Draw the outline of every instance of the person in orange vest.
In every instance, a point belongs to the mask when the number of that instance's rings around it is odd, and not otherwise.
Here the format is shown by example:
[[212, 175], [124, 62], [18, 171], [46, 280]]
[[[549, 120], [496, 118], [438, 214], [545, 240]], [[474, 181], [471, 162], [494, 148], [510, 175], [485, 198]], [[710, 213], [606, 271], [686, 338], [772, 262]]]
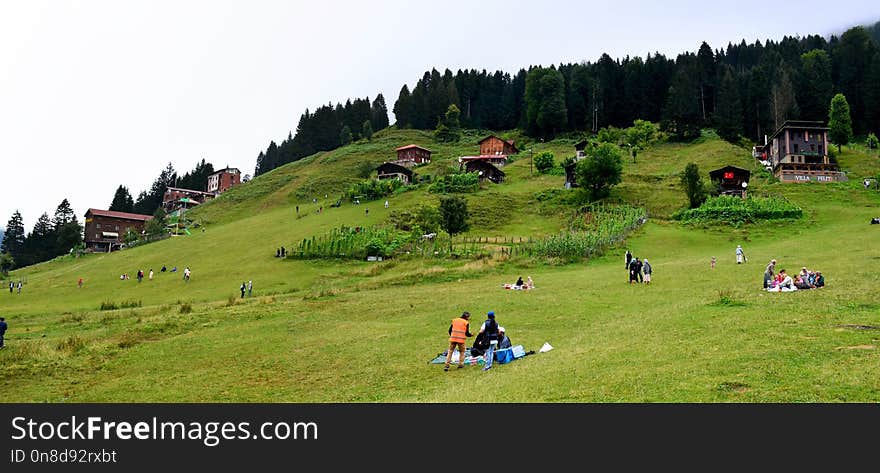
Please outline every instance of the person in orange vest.
[[445, 363], [444, 371], [449, 371], [453, 351], [457, 346], [459, 354], [459, 361], [458, 368], [463, 368], [466, 355], [465, 348], [466, 337], [470, 337], [474, 336], [469, 331], [469, 323], [470, 313], [465, 310], [459, 318], [453, 319], [448, 331], [450, 336], [448, 341], [450, 342]]

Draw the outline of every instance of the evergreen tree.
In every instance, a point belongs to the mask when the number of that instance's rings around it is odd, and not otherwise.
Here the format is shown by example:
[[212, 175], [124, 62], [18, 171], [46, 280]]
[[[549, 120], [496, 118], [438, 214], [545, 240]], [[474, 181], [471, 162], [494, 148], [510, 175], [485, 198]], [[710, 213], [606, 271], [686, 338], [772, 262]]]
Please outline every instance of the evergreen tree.
[[714, 107], [713, 100], [715, 88], [716, 67], [714, 54], [710, 46], [704, 41], [700, 47], [697, 56], [699, 76], [699, 84], [702, 121], [705, 123], [714, 111]]
[[557, 69], [552, 68], [533, 68], [526, 77], [526, 86], [525, 97], [527, 118], [530, 131], [535, 134], [546, 137], [553, 137], [557, 132], [565, 130], [568, 120], [567, 110], [565, 106], [565, 83], [562, 75]]
[[732, 142], [736, 141], [742, 132], [743, 118], [743, 113], [740, 98], [738, 85], [729, 67], [727, 67], [724, 72], [720, 85], [717, 106], [714, 114], [718, 135], [725, 139]]
[[846, 98], [843, 94], [838, 93], [832, 98], [829, 110], [829, 116], [828, 127], [830, 128], [829, 137], [833, 143], [837, 145], [840, 153], [842, 145], [848, 144], [852, 138], [853, 134], [852, 123], [849, 105]]
[[43, 213], [37, 221], [33, 229], [25, 238], [23, 255], [21, 259], [15, 258], [22, 266], [26, 266], [49, 260], [54, 257], [55, 241], [55, 235], [53, 230], [52, 223], [47, 213]]
[[696, 74], [690, 71], [690, 67], [680, 66], [678, 70], [672, 79], [667, 98], [662, 125], [664, 129], [680, 140], [689, 140], [698, 137], [700, 133], [700, 114], [699, 85], [695, 78]]
[[361, 136], [369, 141], [373, 140], [372, 139], [373, 133], [373, 128], [370, 120], [368, 120], [363, 123], [362, 128]]
[[56, 209], [52, 222], [53, 241], [49, 242], [51, 247], [52, 256], [67, 254], [70, 250], [82, 242], [82, 237], [83, 227], [79, 224], [78, 220], [67, 199], [64, 199]]
[[109, 210], [129, 213], [133, 212], [134, 201], [127, 187], [120, 185], [115, 192], [114, 197], [110, 205]]
[[353, 138], [351, 130], [348, 125], [345, 125], [340, 132], [340, 142], [342, 146], [348, 145], [352, 142]]
[[440, 214], [440, 224], [441, 228], [451, 235], [455, 235], [467, 231], [469, 228], [468, 220], [469, 216], [467, 205], [467, 201], [462, 197], [454, 196], [442, 196], [438, 210]]
[[780, 69], [778, 78], [771, 90], [770, 102], [774, 120], [774, 128], [778, 129], [783, 125], [785, 121], [794, 118], [798, 117], [798, 107], [792, 82], [788, 73], [785, 69]]
[[687, 196], [690, 208], [697, 208], [705, 201], [706, 197], [705, 187], [697, 165], [694, 163], [688, 163], [680, 176], [680, 184], [682, 188]]
[[371, 108], [371, 126], [374, 131], [379, 131], [388, 127], [389, 123], [388, 112], [384, 97], [380, 92], [373, 102]]
[[[880, 51], [875, 53], [869, 69], [866, 81], [865, 96], [865, 106], [866, 110], [865, 117], [866, 121], [865, 125], [865, 129], [880, 133]], [[876, 31], [880, 31], [880, 22], [875, 25]]]
[[459, 141], [461, 135], [460, 128], [460, 111], [456, 105], [452, 104], [449, 105], [444, 117], [438, 124], [435, 130], [435, 137], [438, 141], [445, 142], [455, 142]]
[[20, 257], [22, 256], [26, 237], [22, 216], [17, 209], [8, 221], [5, 227], [5, 231], [2, 242], [2, 247], [0, 247], [0, 252], [9, 253], [16, 261], [20, 261]]
[[804, 53], [801, 57], [801, 72], [799, 81], [800, 85], [797, 95], [797, 100], [800, 107], [801, 117], [806, 120], [823, 121], [827, 115], [827, 107], [832, 97], [833, 87], [831, 72], [831, 60], [826, 51], [817, 49]]
[[855, 121], [852, 129], [859, 135], [866, 131], [863, 125], [866, 111], [865, 107], [864, 94], [867, 87], [869, 64], [877, 48], [866, 31], [863, 27], [855, 27], [846, 31], [840, 38], [839, 44], [833, 49], [834, 59], [838, 66], [838, 90], [846, 97], [851, 108], [852, 116]]

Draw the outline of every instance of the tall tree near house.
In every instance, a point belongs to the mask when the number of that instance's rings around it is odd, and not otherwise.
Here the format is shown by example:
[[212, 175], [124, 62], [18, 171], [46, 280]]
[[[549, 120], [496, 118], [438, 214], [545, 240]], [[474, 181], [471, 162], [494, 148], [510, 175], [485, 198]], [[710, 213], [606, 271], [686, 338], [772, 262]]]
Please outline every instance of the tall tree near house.
[[[867, 74], [865, 93], [866, 123], [866, 129], [875, 133], [880, 132], [880, 49], [874, 55], [872, 62]], [[876, 30], [880, 33], [880, 21], [875, 26]]]
[[700, 133], [700, 114], [699, 85], [696, 74], [689, 70], [690, 68], [680, 66], [671, 82], [664, 111], [664, 119], [661, 126], [679, 140], [689, 140], [698, 137]]
[[31, 265], [48, 260], [54, 256], [54, 233], [51, 220], [47, 213], [43, 213], [36, 222], [33, 229], [25, 238], [23, 256], [20, 261], [23, 266]]
[[0, 252], [9, 253], [16, 261], [20, 261], [23, 252], [26, 235], [21, 214], [17, 209], [9, 219], [5, 227], [5, 231], [2, 242], [0, 246]]
[[389, 123], [388, 112], [385, 100], [383, 94], [379, 93], [372, 103], [371, 107], [370, 118], [371, 126], [373, 131], [379, 131], [388, 127]]
[[56, 209], [52, 222], [52, 231], [54, 235], [53, 248], [53, 256], [62, 255], [67, 253], [82, 242], [82, 236], [83, 228], [80, 224], [67, 199], [64, 199]]
[[682, 188], [687, 196], [690, 208], [698, 208], [706, 199], [705, 185], [699, 172], [698, 166], [694, 163], [688, 163], [680, 176], [680, 184]]
[[779, 75], [771, 90], [770, 100], [774, 121], [774, 128], [778, 130], [786, 120], [796, 118], [798, 114], [798, 107], [792, 82], [788, 73], [783, 67], [779, 71]]
[[412, 115], [413, 111], [411, 94], [406, 84], [404, 84], [401, 89], [397, 100], [394, 106], [393, 111], [397, 128], [402, 129], [412, 127]]
[[727, 141], [735, 142], [742, 133], [743, 115], [738, 85], [734, 77], [730, 67], [726, 67], [721, 81], [718, 96], [718, 101], [715, 110], [714, 117], [718, 134]]
[[616, 145], [609, 143], [602, 143], [593, 150], [588, 158], [577, 162], [575, 172], [577, 183], [588, 195], [591, 200], [597, 200], [608, 196], [612, 187], [621, 182], [622, 170], [622, 153]]
[[799, 75], [797, 97], [802, 119], [817, 121], [824, 121], [827, 117], [827, 108], [833, 94], [833, 85], [831, 71], [831, 59], [825, 50], [815, 49], [801, 55], [801, 71]]
[[127, 187], [120, 185], [117, 189], [109, 208], [110, 211], [115, 211], [133, 213], [134, 201]]
[[451, 235], [453, 235], [467, 231], [469, 228], [469, 215], [466, 198], [456, 196], [442, 196], [439, 205], [440, 223], [441, 228]]
[[365, 140], [372, 141], [373, 131], [372, 125], [370, 120], [368, 120], [363, 122], [362, 128], [361, 135]]
[[841, 35], [839, 43], [833, 50], [833, 55], [838, 67], [838, 90], [846, 97], [851, 109], [852, 116], [854, 120], [853, 131], [859, 135], [866, 131], [863, 125], [865, 114], [864, 92], [867, 85], [867, 72], [877, 47], [870, 38], [866, 30], [862, 27], [856, 27], [848, 30]]
[[849, 105], [846, 98], [843, 94], [838, 93], [832, 98], [829, 110], [829, 119], [828, 123], [829, 131], [829, 137], [833, 143], [838, 146], [838, 152], [842, 151], [842, 146], [849, 143], [853, 135], [852, 122]]
[[714, 102], [716, 70], [715, 56], [710, 46], [704, 41], [697, 52], [697, 59], [700, 85], [699, 83], [702, 121], [705, 123], [714, 111]]

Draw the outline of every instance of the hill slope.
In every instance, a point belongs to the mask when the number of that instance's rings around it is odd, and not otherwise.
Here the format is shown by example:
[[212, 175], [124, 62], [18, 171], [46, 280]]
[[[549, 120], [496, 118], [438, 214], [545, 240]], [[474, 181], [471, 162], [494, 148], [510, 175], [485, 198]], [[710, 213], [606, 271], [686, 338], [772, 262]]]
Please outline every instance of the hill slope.
[[[709, 136], [689, 145], [663, 144], [625, 164], [625, 179], [611, 197], [645, 204], [654, 218], [627, 243], [637, 256], [648, 257], [656, 269], [653, 286], [627, 286], [617, 253], [576, 265], [546, 265], [521, 260], [340, 262], [284, 261], [274, 258], [275, 249], [343, 225], [369, 225], [394, 211], [438, 198], [422, 190], [394, 195], [389, 211], [378, 202], [329, 208], [346, 185], [359, 180], [359, 166], [389, 160], [395, 147], [413, 142], [435, 150], [434, 162], [418, 172], [438, 175], [455, 166], [456, 156], [475, 153], [478, 134], [469, 134], [459, 145], [436, 145], [424, 132], [386, 130], [369, 143], [359, 143], [284, 166], [239, 187], [191, 214], [205, 230], [113, 254], [53, 261], [12, 273], [27, 282], [23, 294], [0, 296], [0, 311], [10, 322], [9, 349], [0, 352], [1, 388], [10, 400], [51, 401], [387, 401], [877, 401], [880, 397], [877, 332], [848, 326], [880, 326], [877, 272], [867, 263], [876, 260], [876, 229], [866, 222], [878, 213], [879, 194], [862, 189], [859, 183], [784, 185], [754, 178], [751, 192], [781, 193], [808, 211], [803, 221], [752, 225], [739, 228], [687, 228], [663, 219], [686, 202], [676, 177], [687, 162], [697, 162], [703, 172], [726, 163], [753, 169], [748, 152]], [[507, 166], [508, 181], [467, 196], [475, 215], [474, 235], [524, 236], [553, 234], [564, 225], [566, 191], [552, 191], [553, 198], [541, 201], [536, 194], [562, 188], [560, 176], [531, 176], [527, 156]], [[471, 369], [449, 374], [426, 362], [444, 348], [448, 321], [465, 309], [477, 315], [494, 309], [513, 340], [535, 350], [547, 340], [557, 349], [484, 373]], [[807, 265], [828, 274], [828, 288], [796, 294], [769, 294], [759, 290], [762, 265], [773, 256], [790, 269]], [[877, 158], [859, 150], [845, 150], [839, 160], [857, 178], [878, 171]], [[192, 267], [193, 279], [186, 284], [177, 273], [158, 273], [153, 281], [119, 281], [118, 274], [163, 266]], [[551, 149], [560, 160], [571, 153], [573, 139], [531, 144], [535, 153]], [[504, 291], [498, 285], [531, 274], [539, 288], [528, 292]], [[735, 244], [743, 244], [751, 261], [745, 265], [731, 264]], [[240, 300], [237, 287], [245, 280], [254, 280], [255, 297]], [[138, 307], [99, 311], [103, 301]], [[490, 376], [496, 388], [486, 397], [483, 376]], [[710, 274], [707, 261], [717, 255], [720, 265]]]

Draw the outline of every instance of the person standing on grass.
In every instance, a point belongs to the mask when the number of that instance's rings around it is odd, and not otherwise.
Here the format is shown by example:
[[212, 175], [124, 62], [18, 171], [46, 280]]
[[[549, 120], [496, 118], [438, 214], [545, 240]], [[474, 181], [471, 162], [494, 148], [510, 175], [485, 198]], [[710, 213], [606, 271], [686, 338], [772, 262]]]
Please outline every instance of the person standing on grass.
[[22, 289], [23, 284], [21, 280], [20, 279], [17, 285], [17, 293], [21, 295]]
[[630, 270], [630, 264], [632, 260], [632, 253], [627, 249], [626, 253], [625, 254], [625, 265], [626, 269]]
[[14, 289], [14, 282], [10, 281], [9, 286], [9, 292], [12, 293], [13, 293]]
[[629, 283], [632, 284], [633, 282], [638, 280], [638, 278], [636, 274], [637, 268], [637, 263], [635, 258], [634, 258], [630, 261], [629, 270]]
[[153, 280], [154, 273], [152, 269], [150, 269], [149, 272], [149, 280]]
[[741, 246], [742, 245], [737, 245], [736, 252], [735, 250], [737, 264], [742, 264], [744, 259], [744, 252]]
[[252, 295], [252, 289], [253, 287], [252, 280], [249, 280], [247, 285], [247, 289], [248, 297], [251, 297]]
[[82, 288], [83, 284], [83, 278], [80, 277], [78, 280], [78, 284], [77, 282], [79, 288]]
[[764, 288], [766, 289], [770, 286], [770, 282], [773, 280], [774, 276], [776, 261], [777, 260], [773, 259], [768, 264], [765, 270], [764, 275]]
[[711, 261], [710, 263], [711, 269], [715, 269], [716, 265], [716, 257], [714, 256], [711, 257]]
[[643, 281], [643, 275], [642, 273], [643, 265], [642, 261], [638, 258], [635, 258], [636, 264], [636, 275], [638, 280], [637, 282], [641, 284]]
[[3, 317], [0, 317], [0, 349], [1, 349], [5, 348], [4, 341], [5, 332], [6, 332], [8, 326]]
[[646, 284], [650, 284], [651, 282], [652, 267], [646, 258], [643, 263], [643, 266], [642, 271], [644, 274], [644, 283]]
[[241, 298], [244, 298], [245, 294], [246, 288], [245, 282], [243, 281], [240, 286]]
[[489, 347], [485, 354], [485, 364], [483, 370], [484, 371], [491, 369], [494, 359], [494, 354], [496, 347], [497, 349], [499, 334], [499, 326], [496, 321], [494, 311], [489, 311], [487, 315], [487, 320], [482, 325], [479, 332], [484, 334], [489, 344]]
[[388, 200], [386, 200], [384, 205], [385, 209], [388, 209], [389, 208], [389, 204]]
[[449, 346], [444, 367], [444, 371], [448, 371], [451, 363], [453, 351], [457, 348], [459, 353], [459, 361], [458, 368], [463, 368], [466, 355], [465, 348], [466, 338], [473, 336], [469, 331], [469, 322], [470, 314], [466, 310], [459, 318], [453, 319], [448, 331], [449, 335]]

